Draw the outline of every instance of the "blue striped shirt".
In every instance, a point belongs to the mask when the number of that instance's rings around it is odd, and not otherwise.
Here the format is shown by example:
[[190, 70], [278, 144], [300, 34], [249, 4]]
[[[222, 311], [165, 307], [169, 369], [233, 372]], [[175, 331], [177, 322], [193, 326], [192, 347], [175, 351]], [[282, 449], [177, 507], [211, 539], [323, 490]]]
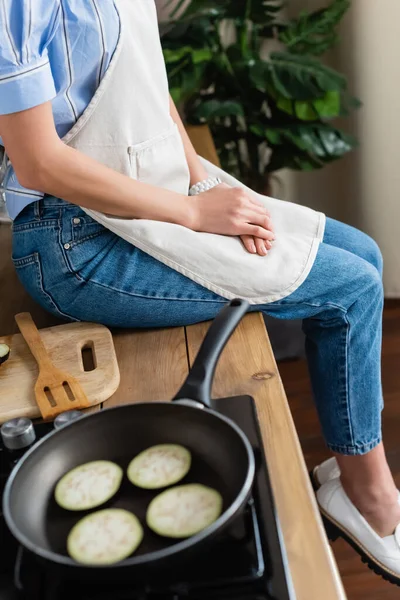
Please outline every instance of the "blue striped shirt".
[[[120, 27], [119, 16], [113, 0], [0, 0], [0, 114], [8, 114], [28, 109], [51, 100], [56, 128], [60, 137], [65, 135], [87, 107], [108, 67], [118, 41]], [[33, 192], [21, 187], [11, 166], [7, 170], [3, 184], [8, 212], [12, 220], [28, 204], [42, 196], [41, 192]]]

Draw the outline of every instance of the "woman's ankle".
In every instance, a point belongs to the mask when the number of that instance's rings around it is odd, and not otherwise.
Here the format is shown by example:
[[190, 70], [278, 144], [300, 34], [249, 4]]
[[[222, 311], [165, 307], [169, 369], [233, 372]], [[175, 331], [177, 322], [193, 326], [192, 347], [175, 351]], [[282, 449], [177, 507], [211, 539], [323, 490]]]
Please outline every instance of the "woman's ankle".
[[400, 521], [399, 493], [387, 462], [383, 444], [381, 443], [365, 455], [350, 456], [336, 455], [341, 471], [341, 480], [343, 488], [351, 501], [375, 531], [383, 537], [391, 535]]
[[396, 527], [400, 522], [400, 514], [399, 493], [394, 484], [386, 481], [384, 486], [365, 484], [358, 484], [341, 476], [342, 485], [348, 497], [374, 530], [382, 537], [393, 534]]

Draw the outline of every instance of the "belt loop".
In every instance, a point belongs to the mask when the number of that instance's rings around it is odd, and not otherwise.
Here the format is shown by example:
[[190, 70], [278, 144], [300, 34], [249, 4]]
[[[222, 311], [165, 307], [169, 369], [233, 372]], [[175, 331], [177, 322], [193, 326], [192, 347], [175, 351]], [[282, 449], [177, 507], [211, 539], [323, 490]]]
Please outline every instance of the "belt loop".
[[34, 216], [36, 220], [40, 220], [42, 216], [43, 212], [42, 198], [34, 203]]

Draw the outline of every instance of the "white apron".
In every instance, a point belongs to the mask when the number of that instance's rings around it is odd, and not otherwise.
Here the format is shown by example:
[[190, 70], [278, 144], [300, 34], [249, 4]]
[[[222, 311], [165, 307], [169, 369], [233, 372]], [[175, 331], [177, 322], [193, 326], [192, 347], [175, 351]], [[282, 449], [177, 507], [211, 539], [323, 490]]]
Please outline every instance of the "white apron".
[[[184, 194], [188, 193], [189, 173], [179, 132], [169, 113], [169, 97], [167, 76], [160, 43], [156, 11], [154, 0], [117, 0], [116, 5], [120, 14], [121, 30], [118, 44], [108, 70], [88, 107], [64, 139], [65, 143], [117, 171], [135, 179]], [[325, 216], [308, 208], [263, 196], [245, 188], [251, 194], [256, 196], [270, 211], [276, 234], [276, 241], [266, 257], [248, 254], [238, 238], [194, 231], [175, 224], [147, 220], [118, 218], [81, 207], [84, 211], [111, 231], [158, 260], [212, 291], [228, 299], [239, 296], [254, 304], [268, 303], [289, 295], [305, 280], [313, 264], [324, 230]], [[245, 187], [240, 182], [201, 157], [202, 162], [210, 175], [217, 175], [228, 185]]]

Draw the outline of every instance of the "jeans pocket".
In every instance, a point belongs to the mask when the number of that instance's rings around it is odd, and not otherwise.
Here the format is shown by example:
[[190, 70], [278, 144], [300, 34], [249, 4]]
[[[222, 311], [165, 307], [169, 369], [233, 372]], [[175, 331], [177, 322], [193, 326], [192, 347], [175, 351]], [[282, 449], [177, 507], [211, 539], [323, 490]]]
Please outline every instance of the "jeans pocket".
[[72, 242], [64, 243], [62, 248], [64, 259], [70, 272], [74, 273], [78, 278], [88, 281], [92, 278], [97, 266], [100, 265], [105, 256], [119, 239], [113, 232], [99, 225], [100, 231], [89, 233]]
[[45, 288], [42, 267], [39, 254], [35, 253], [18, 259], [13, 258], [13, 263], [20, 281], [25, 289], [36, 302], [46, 310], [56, 316], [64, 319], [76, 321], [77, 319], [63, 312], [58, 306], [49, 292]]
[[85, 242], [99, 235], [107, 233], [108, 231], [105, 227], [96, 221], [79, 208], [74, 215], [69, 217], [71, 230], [71, 239], [72, 245]]

